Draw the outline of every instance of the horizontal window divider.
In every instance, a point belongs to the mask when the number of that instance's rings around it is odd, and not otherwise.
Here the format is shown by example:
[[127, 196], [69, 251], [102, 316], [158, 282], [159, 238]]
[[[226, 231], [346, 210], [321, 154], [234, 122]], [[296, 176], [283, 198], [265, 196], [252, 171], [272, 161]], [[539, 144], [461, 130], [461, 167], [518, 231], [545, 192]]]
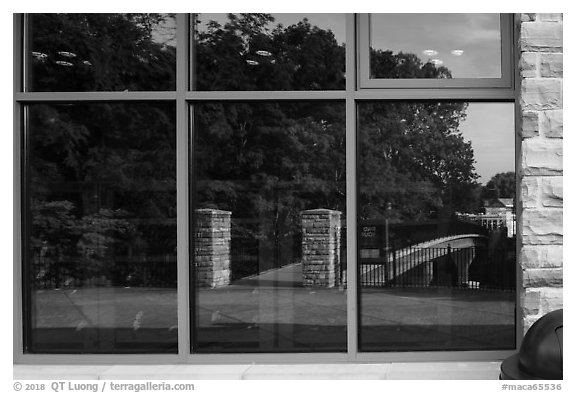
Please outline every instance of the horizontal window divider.
[[192, 101], [197, 101], [214, 100], [221, 101], [250, 100], [344, 100], [346, 97], [346, 91], [337, 91], [218, 91], [202, 92], [198, 91], [188, 92], [185, 99]]
[[518, 353], [514, 350], [497, 350], [493, 351], [487, 350], [485, 351], [421, 351], [399, 352], [358, 352], [357, 358], [357, 362], [392, 362], [396, 363], [401, 362], [439, 362], [443, 361], [480, 362], [489, 361], [496, 362]]
[[424, 100], [428, 99], [433, 100], [499, 100], [512, 101], [516, 98], [514, 91], [506, 89], [388, 89], [384, 90], [360, 90], [355, 92], [355, 100]]
[[[363, 100], [434, 99], [479, 100], [514, 100], [516, 94], [511, 89], [492, 89], [365, 89], [354, 92], [354, 99]], [[15, 93], [16, 102], [43, 102], [98, 101], [151, 101], [176, 100], [182, 97], [182, 93], [172, 92], [28, 92], [24, 93]], [[218, 101], [299, 100], [345, 100], [348, 94], [344, 91], [287, 91], [269, 92], [255, 91], [253, 92], [187, 92], [184, 97], [189, 101]]]
[[308, 352], [296, 353], [248, 353], [226, 354], [191, 354], [188, 358], [188, 363], [195, 364], [244, 364], [249, 363], [264, 364], [307, 363], [344, 363], [352, 361], [347, 353], [342, 352], [338, 353], [312, 353]]
[[189, 354], [184, 356], [175, 354], [40, 354], [24, 354], [15, 359], [15, 364], [66, 364], [73, 363], [77, 365], [99, 365], [118, 364], [122, 365], [145, 364], [158, 364], [162, 363], [175, 364], [262, 364], [319, 363], [401, 362], [454, 361], [469, 361], [473, 362], [492, 361], [499, 361], [515, 354], [516, 350], [500, 350], [496, 351], [445, 351], [399, 352], [359, 352], [354, 359], [347, 353], [241, 353], [233, 354]]
[[186, 357], [176, 354], [160, 354], [146, 353], [144, 354], [24, 354], [15, 360], [15, 364], [23, 365], [30, 364], [36, 365], [47, 364], [51, 364], [98, 365], [122, 365], [145, 364], [155, 365], [162, 364], [182, 364], [187, 362]]
[[175, 91], [165, 92], [132, 91], [128, 92], [27, 92], [15, 94], [15, 100], [21, 102], [49, 102], [86, 101], [148, 101], [175, 100], [178, 96]]
[[425, 89], [449, 89], [453, 88], [460, 89], [467, 89], [482, 88], [486, 89], [497, 88], [502, 89], [511, 88], [512, 81], [508, 80], [503, 80], [494, 78], [476, 79], [471, 78], [451, 79], [388, 79], [382, 78], [380, 79], [361, 79], [361, 88], [365, 89], [392, 88], [412, 89], [416, 88]]

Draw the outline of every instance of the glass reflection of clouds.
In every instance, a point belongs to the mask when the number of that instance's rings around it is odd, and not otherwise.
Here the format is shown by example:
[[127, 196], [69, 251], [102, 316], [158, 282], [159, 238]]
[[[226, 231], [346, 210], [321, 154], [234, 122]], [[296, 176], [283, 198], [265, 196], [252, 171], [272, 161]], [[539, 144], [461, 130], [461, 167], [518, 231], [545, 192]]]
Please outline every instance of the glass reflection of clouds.
[[[391, 51], [395, 54], [400, 52], [416, 54], [424, 63], [438, 56], [442, 57], [445, 67], [449, 69], [453, 78], [500, 78], [501, 49], [500, 20], [500, 14], [403, 14], [372, 14], [370, 26], [370, 45], [373, 50]], [[376, 76], [383, 79], [387, 76]]]

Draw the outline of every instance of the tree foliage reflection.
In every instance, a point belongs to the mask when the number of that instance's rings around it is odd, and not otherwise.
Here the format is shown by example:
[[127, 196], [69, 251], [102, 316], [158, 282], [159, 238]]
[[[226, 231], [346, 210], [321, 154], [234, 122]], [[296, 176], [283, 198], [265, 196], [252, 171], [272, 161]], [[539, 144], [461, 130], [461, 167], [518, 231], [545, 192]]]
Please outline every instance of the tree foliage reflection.
[[[176, 246], [174, 221], [165, 227], [142, 224], [148, 217], [160, 221], [175, 218], [175, 191], [174, 110], [167, 105], [136, 105], [88, 104], [78, 107], [33, 106], [31, 113], [31, 208], [33, 225], [32, 244], [36, 257], [53, 258], [52, 264], [81, 259], [100, 272], [114, 249], [126, 255], [148, 255], [172, 253]], [[196, 182], [196, 207], [211, 207], [233, 211], [233, 218], [260, 219], [267, 224], [256, 226], [239, 223], [234, 234], [255, 239], [271, 252], [273, 264], [282, 263], [282, 239], [298, 239], [300, 212], [306, 208], [328, 208], [345, 211], [345, 113], [343, 102], [289, 103], [285, 102], [233, 103], [212, 102], [195, 105], [194, 169]], [[480, 205], [474, 151], [458, 129], [468, 107], [463, 102], [371, 102], [360, 105], [360, 218], [383, 217], [390, 202], [396, 220], [426, 220], [439, 213], [476, 212]], [[173, 41], [158, 39], [158, 32], [167, 29], [166, 16], [147, 14], [43, 14], [32, 17], [32, 69], [34, 89], [43, 91], [174, 90], [175, 49]], [[345, 46], [337, 42], [332, 31], [313, 26], [307, 19], [293, 25], [270, 27], [275, 18], [266, 14], [230, 14], [225, 24], [195, 19], [207, 28], [195, 30], [195, 87], [200, 90], [343, 90], [345, 81]], [[450, 70], [423, 62], [415, 55], [372, 50], [372, 68], [401, 77], [450, 78]], [[92, 198], [104, 184], [112, 191], [114, 203], [96, 202]]]
[[175, 31], [174, 16], [169, 14], [32, 14], [30, 18], [31, 32], [31, 59], [30, 86], [31, 91], [110, 91], [175, 90], [175, 54], [174, 37]]
[[[101, 280], [103, 285], [134, 284], [127, 281], [129, 274], [135, 280], [136, 263], [144, 264], [168, 258], [175, 262], [176, 239], [175, 222], [176, 213], [175, 144], [174, 106], [170, 104], [67, 104], [63, 105], [30, 105], [29, 110], [29, 169], [30, 183], [29, 200], [32, 224], [30, 249], [33, 253], [36, 265], [34, 279], [39, 286], [69, 286], [84, 285], [87, 280]], [[171, 286], [175, 284], [175, 277], [158, 277], [157, 282]]]

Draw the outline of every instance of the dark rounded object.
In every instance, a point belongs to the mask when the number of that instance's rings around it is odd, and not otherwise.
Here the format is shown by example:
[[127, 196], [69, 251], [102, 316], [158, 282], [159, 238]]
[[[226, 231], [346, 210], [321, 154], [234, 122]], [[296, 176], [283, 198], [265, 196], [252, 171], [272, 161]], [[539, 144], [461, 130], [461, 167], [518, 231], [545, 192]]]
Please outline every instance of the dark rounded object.
[[563, 354], [562, 350], [563, 344], [563, 310], [561, 309], [549, 313], [543, 316], [530, 327], [522, 341], [519, 353], [504, 360], [501, 366], [501, 370], [500, 379], [505, 380], [523, 379], [524, 380], [542, 379], [549, 380], [559, 380], [563, 379]]

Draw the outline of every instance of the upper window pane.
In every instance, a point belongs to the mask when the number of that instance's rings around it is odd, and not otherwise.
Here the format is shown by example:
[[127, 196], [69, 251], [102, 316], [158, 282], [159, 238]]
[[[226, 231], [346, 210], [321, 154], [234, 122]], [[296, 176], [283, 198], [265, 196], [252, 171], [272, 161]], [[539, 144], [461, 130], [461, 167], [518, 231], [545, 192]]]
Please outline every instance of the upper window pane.
[[40, 92], [47, 91], [164, 91], [175, 89], [176, 21], [174, 14], [31, 14], [29, 18], [30, 38], [28, 57], [30, 72], [28, 76], [27, 90]]
[[370, 20], [370, 79], [423, 79], [482, 78], [501, 78], [501, 30], [499, 14], [372, 14]]
[[195, 27], [196, 56], [195, 65], [195, 90], [228, 90], [239, 91], [262, 90], [336, 90], [345, 88], [345, 14], [200, 14], [196, 16]]

